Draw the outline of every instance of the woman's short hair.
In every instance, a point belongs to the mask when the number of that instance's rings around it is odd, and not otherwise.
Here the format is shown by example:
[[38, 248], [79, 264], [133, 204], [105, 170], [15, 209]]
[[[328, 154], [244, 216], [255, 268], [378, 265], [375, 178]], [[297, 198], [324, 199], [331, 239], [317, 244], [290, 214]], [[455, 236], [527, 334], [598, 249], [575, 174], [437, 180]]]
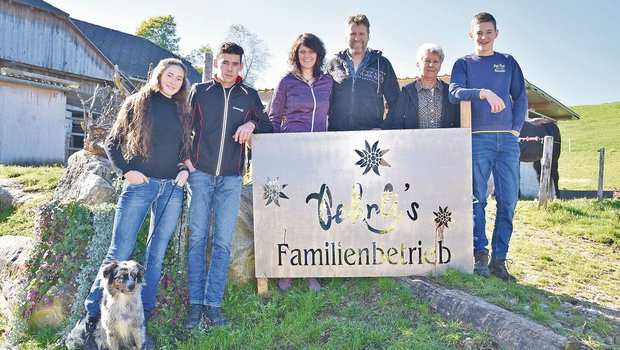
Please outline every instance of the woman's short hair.
[[433, 53], [438, 55], [440, 59], [440, 63], [443, 63], [444, 59], [444, 55], [443, 50], [439, 45], [432, 43], [423, 43], [419, 48], [416, 55], [417, 61], [418, 62], [422, 62], [424, 55], [428, 53]]
[[299, 60], [299, 49], [301, 45], [303, 45], [311, 49], [318, 55], [313, 69], [313, 76], [318, 77], [322, 71], [326, 54], [326, 50], [324, 45], [320, 38], [313, 34], [309, 33], [305, 33], [298, 36], [293, 43], [290, 49], [289, 54], [288, 62], [294, 74], [302, 76], [301, 67]]

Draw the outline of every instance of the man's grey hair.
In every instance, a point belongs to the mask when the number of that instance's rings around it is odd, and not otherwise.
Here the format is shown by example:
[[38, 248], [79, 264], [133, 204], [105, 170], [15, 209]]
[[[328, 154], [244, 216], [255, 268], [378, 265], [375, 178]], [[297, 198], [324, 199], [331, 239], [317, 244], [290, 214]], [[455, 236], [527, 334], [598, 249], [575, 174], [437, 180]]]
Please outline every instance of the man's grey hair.
[[428, 53], [433, 53], [438, 55], [440, 59], [440, 63], [443, 63], [444, 59], [444, 54], [443, 49], [439, 45], [432, 43], [423, 43], [419, 48], [416, 55], [417, 59], [417, 62], [422, 62], [424, 55]]

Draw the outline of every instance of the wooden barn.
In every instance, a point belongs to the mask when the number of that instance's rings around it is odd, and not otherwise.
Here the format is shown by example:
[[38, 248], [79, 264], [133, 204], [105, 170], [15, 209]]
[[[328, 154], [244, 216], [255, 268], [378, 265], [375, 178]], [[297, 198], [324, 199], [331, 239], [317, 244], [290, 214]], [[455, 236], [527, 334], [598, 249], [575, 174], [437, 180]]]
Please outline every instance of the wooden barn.
[[[0, 2], [0, 99], [0, 164], [44, 164], [65, 162], [69, 155], [82, 147], [83, 132], [79, 126], [83, 116], [82, 99], [89, 99], [98, 84], [111, 86], [116, 64], [120, 68], [121, 82], [126, 86], [136, 86], [146, 80], [150, 66], [154, 66], [162, 58], [177, 56], [142, 38], [70, 18], [69, 14], [41, 0], [11, 0]], [[190, 72], [189, 77], [192, 82], [200, 82], [200, 74], [185, 60]]]

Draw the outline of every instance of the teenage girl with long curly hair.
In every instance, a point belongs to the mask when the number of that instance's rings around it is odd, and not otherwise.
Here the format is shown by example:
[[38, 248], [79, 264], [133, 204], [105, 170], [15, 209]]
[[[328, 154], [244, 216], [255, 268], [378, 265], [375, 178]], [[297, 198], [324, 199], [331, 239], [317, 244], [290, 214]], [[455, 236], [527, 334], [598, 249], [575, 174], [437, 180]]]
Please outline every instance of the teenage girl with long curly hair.
[[[116, 209], [110, 246], [101, 267], [115, 260], [121, 261], [130, 259], [140, 228], [150, 209], [150, 225], [144, 261], [145, 269], [145, 287], [141, 290], [146, 322], [154, 305], [162, 268], [162, 264], [167, 245], [175, 229], [182, 208], [183, 187], [189, 176], [187, 168], [183, 163], [191, 143], [191, 121], [189, 117], [187, 69], [179, 59], [169, 58], [159, 62], [145, 85], [136, 93], [128, 97], [123, 104], [106, 143], [106, 152], [110, 160], [123, 173], [124, 181]], [[88, 343], [99, 319], [102, 294], [101, 280], [98, 275], [85, 302], [87, 316], [84, 321], [87, 329], [82, 334], [83, 342]], [[147, 339], [147, 345], [153, 346], [152, 340]]]

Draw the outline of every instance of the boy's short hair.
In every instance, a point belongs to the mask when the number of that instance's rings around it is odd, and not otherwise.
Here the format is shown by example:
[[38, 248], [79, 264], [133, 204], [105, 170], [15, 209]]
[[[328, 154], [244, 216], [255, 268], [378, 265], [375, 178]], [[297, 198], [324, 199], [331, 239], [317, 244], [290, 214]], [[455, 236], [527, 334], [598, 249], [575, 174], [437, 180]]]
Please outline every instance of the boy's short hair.
[[368, 33], [370, 33], [370, 24], [368, 18], [363, 14], [356, 14], [349, 16], [345, 22], [345, 26], [349, 26], [353, 24], [362, 25], [366, 26], [367, 28]]
[[485, 12], [481, 12], [474, 16], [471, 23], [471, 26], [482, 23], [487, 22], [491, 22], [493, 25], [495, 30], [497, 30], [497, 26], [495, 18], [490, 14]]
[[222, 54], [230, 54], [239, 55], [240, 59], [240, 63], [242, 61], [244, 52], [243, 48], [239, 45], [235, 43], [231, 42], [225, 42], [220, 45], [217, 52], [216, 57], [216, 58], [220, 58]]

